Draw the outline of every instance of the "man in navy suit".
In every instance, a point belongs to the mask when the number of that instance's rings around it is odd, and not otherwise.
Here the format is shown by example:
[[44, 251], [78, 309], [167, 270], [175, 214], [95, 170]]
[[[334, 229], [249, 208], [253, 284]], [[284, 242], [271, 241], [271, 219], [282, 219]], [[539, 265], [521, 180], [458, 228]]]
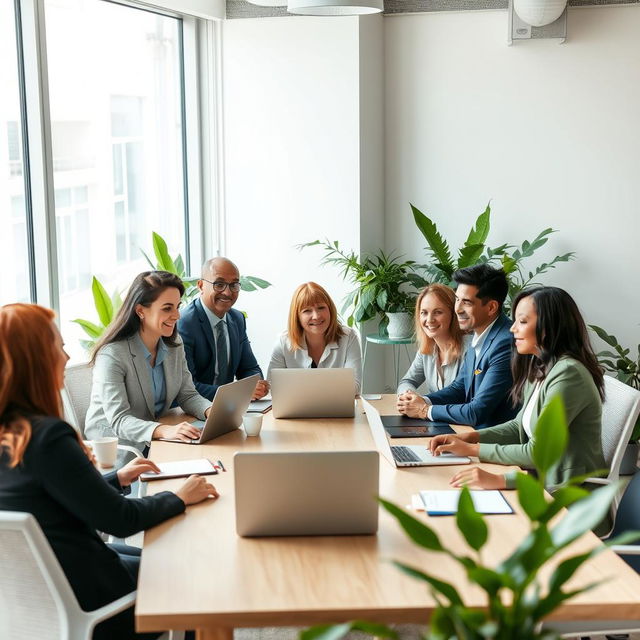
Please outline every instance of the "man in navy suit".
[[479, 429], [506, 422], [515, 416], [519, 407], [514, 407], [509, 396], [512, 383], [510, 363], [513, 338], [510, 332], [511, 321], [501, 310], [508, 291], [508, 284], [505, 273], [486, 264], [479, 264], [456, 271], [453, 277], [457, 284], [455, 311], [462, 331], [473, 331], [473, 339], [456, 378], [449, 386], [423, 397], [411, 392], [402, 393], [398, 399], [398, 410], [405, 415], [456, 424], [470, 425]]
[[[263, 375], [251, 348], [246, 332], [246, 322], [243, 314], [232, 308], [236, 301], [240, 290], [240, 276], [237, 266], [226, 258], [218, 257], [207, 261], [203, 266], [202, 277], [197, 283], [201, 293], [200, 297], [189, 304], [178, 322], [178, 329], [183, 341], [188, 368], [191, 372], [196, 389], [204, 397], [212, 400], [219, 385], [224, 384], [256, 374]], [[269, 385], [264, 379], [257, 383], [253, 399], [259, 399], [268, 393]]]

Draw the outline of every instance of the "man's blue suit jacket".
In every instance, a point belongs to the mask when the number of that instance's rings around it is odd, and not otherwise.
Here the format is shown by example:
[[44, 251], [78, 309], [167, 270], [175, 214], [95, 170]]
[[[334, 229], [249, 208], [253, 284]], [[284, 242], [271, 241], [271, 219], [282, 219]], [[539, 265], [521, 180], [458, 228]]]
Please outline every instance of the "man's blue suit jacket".
[[[212, 400], [219, 386], [213, 384], [215, 376], [216, 356], [215, 341], [209, 320], [202, 306], [202, 301], [198, 298], [189, 304], [178, 322], [178, 329], [184, 343], [184, 349], [188, 367], [191, 372], [196, 389], [204, 397]], [[229, 359], [228, 378], [221, 383], [232, 382], [235, 378], [240, 379], [256, 374], [263, 375], [251, 348], [246, 332], [246, 320], [242, 313], [231, 308], [226, 315], [230, 348]]]
[[512, 384], [512, 377], [510, 365], [513, 338], [509, 330], [512, 323], [507, 316], [501, 314], [490, 330], [482, 346], [478, 362], [475, 362], [475, 351], [471, 346], [466, 352], [463, 363], [456, 378], [449, 386], [426, 396], [432, 403], [431, 416], [433, 420], [453, 424], [470, 425], [480, 429], [508, 421], [515, 416], [519, 407], [513, 407], [509, 395]]

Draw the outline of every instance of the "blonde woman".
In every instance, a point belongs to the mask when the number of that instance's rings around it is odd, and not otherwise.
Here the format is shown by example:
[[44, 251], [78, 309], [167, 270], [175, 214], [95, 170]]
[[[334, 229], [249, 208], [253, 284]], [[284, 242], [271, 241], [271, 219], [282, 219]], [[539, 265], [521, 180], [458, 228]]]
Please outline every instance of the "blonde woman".
[[271, 369], [281, 368], [353, 368], [355, 377], [356, 394], [360, 393], [362, 371], [361, 352], [358, 334], [352, 329], [339, 323], [335, 304], [325, 289], [314, 282], [308, 282], [299, 286], [294, 292], [289, 310], [288, 329], [280, 335], [273, 350], [267, 374], [269, 381]]
[[455, 302], [455, 293], [451, 288], [441, 284], [431, 284], [422, 290], [416, 302], [415, 317], [415, 330], [419, 345], [418, 351], [412, 364], [399, 384], [397, 392], [401, 395], [408, 391], [415, 393], [421, 384], [425, 384], [424, 394], [432, 393], [443, 388], [455, 380], [461, 362], [472, 337], [463, 333], [459, 326], [454, 308]]

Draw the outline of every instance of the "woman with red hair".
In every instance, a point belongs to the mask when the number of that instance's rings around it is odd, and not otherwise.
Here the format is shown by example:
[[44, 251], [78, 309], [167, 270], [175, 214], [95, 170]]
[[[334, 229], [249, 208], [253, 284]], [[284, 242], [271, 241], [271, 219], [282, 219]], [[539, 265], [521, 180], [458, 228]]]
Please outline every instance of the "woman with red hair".
[[[74, 429], [63, 421], [60, 391], [64, 383], [64, 369], [68, 359], [51, 310], [31, 304], [14, 304], [0, 307], [0, 510], [29, 512], [35, 516], [61, 565], [82, 608], [91, 611], [136, 589], [138, 559], [125, 547], [123, 557], [102, 541], [96, 529], [122, 538], [153, 526], [185, 511], [186, 506], [218, 495], [214, 487], [199, 476], [191, 476], [177, 492], [165, 492], [139, 499], [126, 499], [120, 493], [144, 471], [159, 470], [152, 461], [139, 459], [104, 477], [94, 467], [90, 455]], [[131, 608], [96, 626], [93, 639], [113, 639], [154, 638], [155, 634], [135, 634], [133, 612]]]
[[288, 329], [279, 337], [273, 350], [267, 376], [270, 380], [270, 370], [278, 368], [353, 368], [355, 377], [356, 394], [360, 393], [362, 372], [361, 353], [358, 335], [354, 330], [339, 323], [335, 304], [325, 289], [313, 281], [300, 285], [294, 292], [289, 310]]

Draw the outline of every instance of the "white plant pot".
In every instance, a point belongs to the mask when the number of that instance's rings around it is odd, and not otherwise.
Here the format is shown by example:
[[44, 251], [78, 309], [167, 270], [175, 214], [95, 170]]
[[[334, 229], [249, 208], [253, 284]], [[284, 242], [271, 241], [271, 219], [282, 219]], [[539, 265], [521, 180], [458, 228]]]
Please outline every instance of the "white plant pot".
[[387, 328], [387, 332], [390, 339], [405, 339], [412, 336], [414, 329], [414, 322], [412, 314], [405, 312], [399, 312], [395, 313], [387, 312], [386, 314], [389, 321]]

